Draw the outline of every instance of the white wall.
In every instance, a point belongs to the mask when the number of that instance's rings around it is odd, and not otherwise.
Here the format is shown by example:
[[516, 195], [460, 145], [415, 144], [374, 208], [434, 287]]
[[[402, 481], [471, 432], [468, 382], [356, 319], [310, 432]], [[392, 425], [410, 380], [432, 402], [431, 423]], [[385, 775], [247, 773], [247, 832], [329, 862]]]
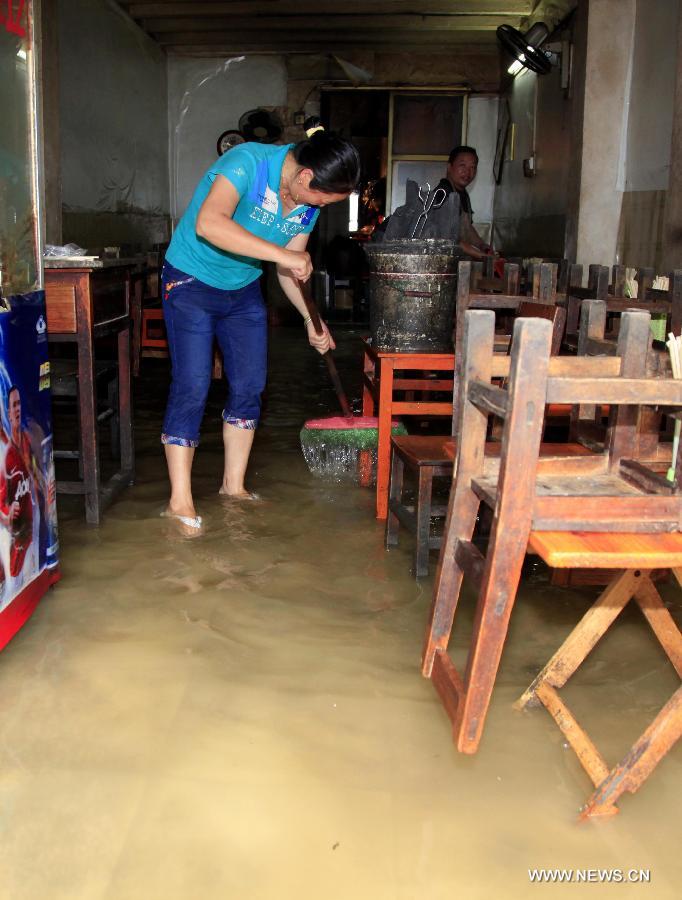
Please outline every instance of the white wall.
[[170, 136], [170, 161], [171, 211], [175, 220], [182, 216], [202, 175], [217, 155], [216, 146], [217, 139], [222, 132], [232, 128], [236, 129], [240, 115], [255, 107], [285, 106], [287, 98], [287, 74], [284, 58], [276, 56], [252, 56], [218, 60], [213, 60], [170, 57], [168, 61], [168, 109]]
[[495, 186], [493, 171], [493, 164], [495, 152], [498, 109], [498, 97], [474, 97], [469, 98], [468, 107], [466, 143], [476, 149], [479, 157], [477, 176], [469, 191], [474, 217], [474, 222], [482, 237], [487, 238], [490, 224], [492, 223]]
[[167, 126], [166, 112], [167, 90], [165, 54], [108, 0], [59, 0], [59, 32], [62, 201], [68, 208], [82, 210], [113, 211], [132, 208], [151, 213], [167, 213], [169, 206]]

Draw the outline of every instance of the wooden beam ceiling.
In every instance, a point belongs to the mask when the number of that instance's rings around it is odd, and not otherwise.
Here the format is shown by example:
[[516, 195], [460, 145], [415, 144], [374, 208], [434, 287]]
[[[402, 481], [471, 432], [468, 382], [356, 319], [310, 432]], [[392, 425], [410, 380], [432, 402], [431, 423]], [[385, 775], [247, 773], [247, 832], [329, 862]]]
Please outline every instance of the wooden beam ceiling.
[[231, 52], [331, 52], [344, 49], [431, 49], [436, 52], [469, 43], [492, 50], [495, 46], [495, 29], [505, 22], [517, 27], [536, 10], [539, 0], [252, 0], [213, 0], [155, 0], [151, 3], [119, 0], [119, 4], [155, 41], [169, 52], [205, 52], [211, 56]]

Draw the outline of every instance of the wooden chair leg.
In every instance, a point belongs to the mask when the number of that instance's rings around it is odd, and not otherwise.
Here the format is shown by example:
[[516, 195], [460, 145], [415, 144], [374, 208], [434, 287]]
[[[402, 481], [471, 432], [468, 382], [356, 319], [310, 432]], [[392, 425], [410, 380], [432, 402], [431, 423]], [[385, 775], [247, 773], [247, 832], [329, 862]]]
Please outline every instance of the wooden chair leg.
[[222, 380], [223, 374], [223, 362], [222, 355], [217, 345], [214, 349], [213, 354], [212, 371], [211, 376], [212, 380]]
[[644, 573], [644, 577], [641, 578], [634, 593], [634, 598], [676, 670], [677, 674], [682, 678], [682, 633], [676, 624], [669, 611], [665, 606], [658, 591], [649, 577], [648, 573]]
[[433, 476], [433, 468], [429, 466], [421, 466], [419, 470], [418, 489], [415, 512], [416, 516], [416, 538], [415, 573], [417, 578], [428, 576], [429, 562], [429, 542], [431, 519], [431, 507]]
[[626, 570], [617, 577], [585, 615], [517, 703], [519, 709], [540, 701], [552, 716], [595, 786], [594, 792], [581, 812], [581, 819], [618, 813], [617, 801], [624, 792], [635, 793], [653, 771], [656, 766], [682, 735], [682, 686], [672, 697], [618, 765], [610, 769], [592, 741], [560, 697], [556, 689], [563, 686], [574, 673], [631, 599], [636, 601], [678, 673], [682, 678], [682, 634], [666, 607], [646, 570]]
[[435, 657], [437, 652], [446, 650], [449, 640], [464, 573], [456, 559], [455, 551], [460, 541], [470, 542], [474, 532], [480, 501], [470, 487], [457, 489], [454, 484], [450, 494], [445, 526], [434, 587], [434, 594], [426, 634], [422, 658], [422, 673], [426, 678], [431, 677]]
[[120, 435], [119, 404], [118, 375], [107, 382], [107, 402], [109, 407], [112, 411], [109, 423], [111, 455], [115, 459], [120, 458]]
[[[483, 470], [487, 413], [482, 412], [470, 389], [478, 382], [490, 382], [494, 337], [494, 315], [483, 311], [465, 319], [465, 362], [461, 376], [462, 401], [458, 410], [459, 442], [454, 485], [451, 495], [423, 661], [423, 675], [431, 675], [452, 722], [459, 752], [474, 753], [480, 741], [530, 535], [532, 512], [532, 489], [528, 480], [518, 478], [528, 458], [537, 458], [541, 439], [551, 333], [548, 325], [524, 321], [514, 334], [503, 442], [513, 449], [504, 452], [499, 471], [493, 526], [485, 559], [472, 541], [480, 499], [473, 486]], [[473, 635], [464, 679], [460, 679], [446, 652], [464, 573], [479, 589]], [[533, 360], [533, 367], [520, 364], [527, 359]]]
[[118, 395], [119, 405], [118, 409], [120, 445], [121, 472], [125, 474], [125, 483], [130, 484], [134, 483], [135, 469], [132, 399], [130, 368], [130, 345], [128, 332], [125, 328], [118, 334]]
[[581, 819], [612, 814], [616, 811], [615, 804], [624, 792], [635, 793], [647, 779], [660, 761], [682, 736], [682, 687], [680, 687], [644, 732], [619, 764], [615, 766], [590, 797], [581, 813]]
[[79, 382], [80, 430], [86, 517], [87, 524], [100, 525], [102, 510], [100, 488], [101, 475], [99, 457], [99, 442], [96, 401], [96, 387], [94, 375], [94, 350], [91, 338], [87, 343], [83, 341], [79, 346]]
[[392, 448], [392, 457], [389, 492], [389, 508], [386, 522], [385, 539], [385, 544], [387, 548], [393, 547], [398, 545], [399, 520], [395, 513], [391, 511], [391, 502], [395, 502], [402, 503], [403, 486], [404, 476], [404, 464], [399, 454]]
[[[458, 714], [459, 718], [456, 740], [460, 752], [475, 753], [479, 745], [518, 587], [531, 529], [532, 511], [532, 490], [528, 480], [518, 479], [527, 459], [538, 457], [544, 416], [544, 403], [551, 332], [527, 327], [537, 324], [523, 318], [512, 342], [512, 362], [509, 381], [509, 402], [503, 433], [503, 444], [513, 448], [503, 453], [498, 480], [493, 526], [484, 560], [475, 548], [467, 548], [471, 575], [480, 584], [472, 641], [464, 677], [465, 697]], [[519, 364], [520, 359], [534, 360], [534, 368]]]
[[358, 475], [359, 485], [363, 487], [371, 487], [373, 479], [373, 470], [374, 470], [372, 454], [371, 450], [360, 450], [358, 454]]
[[130, 308], [132, 324], [132, 346], [131, 350], [132, 358], [132, 375], [138, 378], [140, 371], [141, 335], [142, 325], [142, 303], [143, 285], [141, 279], [136, 279], [133, 287]]
[[80, 389], [77, 383], [76, 396], [77, 408], [76, 412], [77, 420], [78, 448], [77, 462], [78, 466], [78, 480], [84, 480], [83, 461], [83, 449], [81, 420]]
[[[457, 477], [452, 482], [431, 607], [422, 656], [422, 675], [431, 678], [436, 655], [440, 651], [444, 657], [449, 640], [464, 573], [456, 558], [456, 550], [461, 542], [471, 542], [481, 501], [471, 487], [471, 478], [482, 471], [487, 420], [467, 400], [468, 382], [489, 372], [494, 342], [494, 314], [470, 321], [462, 321], [456, 337], [460, 358], [468, 361], [458, 375], [461, 381], [457, 414], [457, 431], [459, 435]], [[464, 275], [469, 272], [468, 264], [461, 264]]]
[[515, 601], [527, 544], [520, 545], [513, 530], [500, 525], [499, 521], [494, 525], [489, 544], [476, 610], [473, 635], [464, 679], [465, 691], [464, 700], [458, 713], [458, 726], [456, 730], [456, 744], [461, 753], [475, 753], [479, 745], [505, 641], [512, 609]]
[[537, 696], [554, 720], [575, 753], [580, 763], [590, 778], [595, 787], [602, 783], [609, 775], [609, 767], [597, 748], [563, 701], [556, 690], [547, 681], [537, 686], [536, 692]]
[[540, 685], [548, 684], [555, 688], [564, 686], [566, 682], [582, 663], [629, 601], [637, 587], [638, 579], [633, 570], [626, 570], [604, 591], [516, 703], [514, 707], [521, 709], [538, 703], [537, 691]]

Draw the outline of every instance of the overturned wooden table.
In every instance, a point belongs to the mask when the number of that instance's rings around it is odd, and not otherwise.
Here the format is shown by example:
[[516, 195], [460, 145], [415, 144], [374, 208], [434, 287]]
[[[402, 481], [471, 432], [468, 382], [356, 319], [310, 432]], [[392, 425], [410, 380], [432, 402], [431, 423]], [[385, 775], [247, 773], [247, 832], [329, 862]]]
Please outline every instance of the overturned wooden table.
[[[83, 480], [57, 482], [57, 492], [85, 495], [86, 522], [98, 525], [104, 509], [116, 495], [134, 480], [134, 461], [131, 397], [130, 360], [130, 274], [139, 261], [117, 259], [82, 262], [54, 259], [45, 259], [45, 285], [48, 337], [51, 342], [74, 343], [77, 348], [78, 399], [80, 426], [80, 452]], [[119, 416], [120, 468], [106, 482], [102, 484], [99, 454], [95, 351], [95, 339], [114, 335], [117, 340], [117, 360]]]

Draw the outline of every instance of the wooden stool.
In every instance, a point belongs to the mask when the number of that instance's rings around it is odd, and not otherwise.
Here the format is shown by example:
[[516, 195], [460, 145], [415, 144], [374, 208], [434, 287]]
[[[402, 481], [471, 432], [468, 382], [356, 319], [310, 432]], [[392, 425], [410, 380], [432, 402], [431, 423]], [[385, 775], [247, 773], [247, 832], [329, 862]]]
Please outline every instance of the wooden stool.
[[142, 314], [146, 304], [156, 305], [160, 303], [160, 268], [157, 264], [139, 267], [130, 273], [130, 313], [132, 325], [131, 346], [132, 375], [136, 377], [140, 374], [142, 320]]
[[[466, 319], [460, 405], [458, 454], [423, 658], [423, 674], [432, 679], [452, 722], [457, 747], [461, 752], [474, 753], [480, 741], [530, 536], [543, 532], [637, 533], [636, 541], [645, 535], [664, 551], [668, 532], [677, 533], [682, 514], [682, 453], [675, 460], [675, 483], [668, 482], [664, 474], [671, 458], [663, 453], [650, 464], [628, 456], [637, 448], [638, 405], [682, 406], [682, 380], [643, 378], [650, 339], [649, 314], [638, 311], [623, 313], [617, 356], [598, 358], [550, 357], [551, 327], [547, 321], [520, 319], [515, 326], [511, 360], [494, 355], [494, 314], [469, 311]], [[612, 408], [605, 452], [586, 455], [545, 457], [540, 451], [545, 408], [551, 403], [609, 403]], [[479, 587], [475, 625], [464, 678], [458, 673], [446, 651], [464, 576]], [[493, 525], [485, 557], [472, 541], [480, 503], [493, 509]], [[505, 419], [499, 460], [489, 455], [485, 441], [489, 414]], [[508, 388], [499, 388], [491, 382], [503, 374], [507, 362]], [[608, 567], [628, 565], [612, 555]]]
[[[432, 506], [432, 487], [434, 477], [452, 477], [452, 458], [447, 452], [447, 448], [455, 445], [453, 439], [448, 436], [405, 435], [392, 437], [392, 463], [389, 494], [389, 510], [386, 528], [386, 548], [398, 545], [398, 531], [400, 523], [416, 535], [415, 574], [417, 578], [428, 575], [430, 550], [440, 548], [441, 536], [431, 535], [431, 517], [445, 515], [446, 507]], [[417, 492], [413, 506], [406, 505], [403, 500], [404, 469], [416, 476]]]
[[[168, 357], [168, 346], [162, 307], [149, 307], [142, 309], [141, 316], [140, 357]], [[211, 377], [215, 380], [221, 380], [223, 373], [223, 366], [222, 357], [216, 345], [214, 352]]]
[[[415, 564], [415, 578], [426, 577], [429, 570], [429, 550], [441, 548], [441, 536], [431, 533], [431, 518], [445, 516], [446, 506], [432, 507], [432, 487], [434, 478], [451, 476], [456, 443], [451, 436], [392, 436], [391, 441], [392, 460], [389, 493], [389, 510], [385, 537], [387, 549], [398, 544], [399, 525], [406, 527], [416, 537]], [[562, 340], [566, 317], [564, 309], [555, 304], [520, 299], [516, 312], [517, 316], [548, 319], [552, 324], [552, 353], [558, 353]], [[404, 475], [406, 471], [416, 481], [417, 491], [414, 505], [403, 504]], [[463, 314], [473, 295], [467, 289], [458, 291], [458, 320], [463, 322]], [[453, 395], [453, 433], [455, 432], [458, 391], [456, 377]], [[507, 354], [510, 344], [496, 336], [496, 349]], [[538, 272], [551, 284], [551, 266], [538, 267]], [[468, 263], [460, 263], [459, 279], [466, 279]]]
[[677, 690], [619, 763], [613, 769], [609, 767], [586, 732], [556, 691], [565, 685], [631, 600], [637, 603], [678, 675], [682, 678], [682, 634], [662, 600], [650, 577], [653, 567], [671, 567], [678, 582], [682, 585], [682, 534], [589, 534], [534, 532], [530, 539], [530, 548], [552, 567], [587, 567], [591, 569], [619, 565], [623, 568], [567, 638], [516, 704], [521, 709], [542, 703], [553, 718], [596, 788], [581, 811], [581, 818], [612, 815], [618, 812], [616, 802], [625, 791], [635, 793], [682, 734], [682, 686]]

